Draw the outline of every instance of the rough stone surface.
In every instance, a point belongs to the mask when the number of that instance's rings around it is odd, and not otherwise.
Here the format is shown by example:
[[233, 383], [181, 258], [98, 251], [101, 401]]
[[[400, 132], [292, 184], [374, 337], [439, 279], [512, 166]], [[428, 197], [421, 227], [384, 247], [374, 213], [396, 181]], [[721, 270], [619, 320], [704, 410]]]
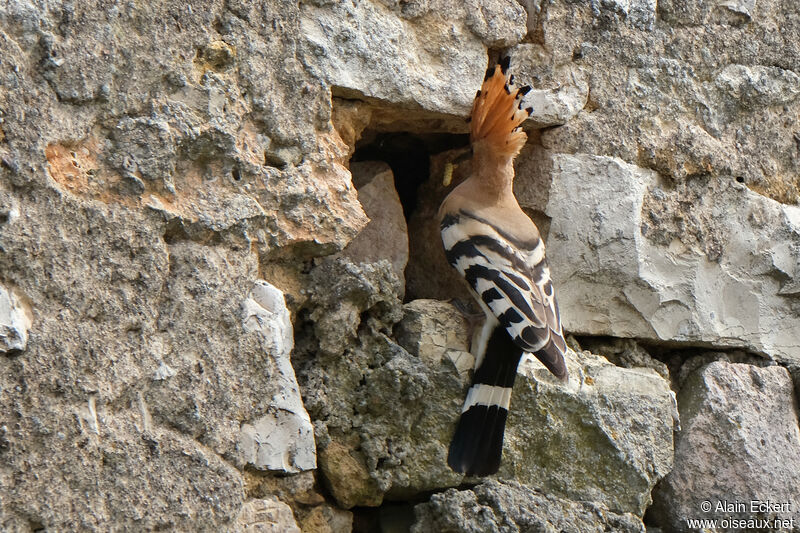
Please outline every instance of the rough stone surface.
[[[501, 479], [586, 519], [586, 529], [630, 530], [620, 513], [642, 514], [651, 485], [669, 469], [672, 403], [663, 379], [641, 365], [665, 371], [630, 344], [635, 337], [668, 363], [674, 386], [690, 383], [697, 368], [719, 358], [750, 364], [784, 387], [756, 357], [767, 354], [798, 376], [798, 211], [800, 188], [800, 5], [792, 1], [610, 0], [578, 2], [491, 0], [222, 1], [127, 3], [11, 0], [0, 4], [0, 288], [0, 531], [102, 531], [117, 530], [237, 531], [240, 519], [278, 497], [307, 530], [347, 531], [354, 515], [341, 508], [395, 502], [374, 511], [390, 526], [414, 502], [467, 481], [445, 467], [446, 448], [470, 377], [464, 284], [444, 262], [435, 217], [440, 200], [471, 168], [456, 148], [467, 128], [464, 118], [489, 61], [510, 53], [518, 84], [531, 84], [529, 142], [517, 162], [516, 193], [545, 235], [568, 331], [620, 337], [589, 346], [632, 368], [620, 369], [588, 354], [570, 354], [573, 381], [566, 388], [531, 370], [517, 382]], [[368, 223], [351, 178], [349, 159], [363, 143], [389, 132], [406, 137], [412, 157], [431, 164], [409, 224], [408, 299], [438, 298], [401, 305], [402, 277], [388, 259], [332, 260]], [[451, 512], [453, 528], [469, 529], [484, 516], [498, 531], [551, 526], [525, 514], [476, 489], [457, 493], [484, 509], [481, 515]], [[320, 468], [311, 471], [314, 444], [289, 368], [289, 312], [295, 327], [292, 361], [314, 431]], [[264, 279], [286, 296], [279, 318], [259, 288]], [[707, 434], [729, 435], [730, 423], [719, 416]], [[726, 385], [741, 378], [732, 364], [715, 381]], [[776, 443], [783, 435], [772, 428], [763, 441]]]
[[108, 531], [114, 529], [231, 530], [246, 496], [241, 470], [248, 463], [238, 445], [241, 425], [270, 413], [280, 374], [260, 334], [242, 326], [241, 306], [266, 262], [290, 257], [297, 263], [341, 249], [366, 223], [345, 165], [346, 148], [330, 127], [330, 89], [304, 65], [300, 47], [297, 3], [274, 1], [256, 7], [219, 1], [107, 6], [97, 2], [34, 4], [17, 0], [0, 5], [0, 284], [20, 295], [34, 313], [25, 351], [0, 360], [0, 451], [0, 530]]
[[265, 472], [248, 468], [244, 473], [247, 495], [254, 500], [272, 500], [276, 499], [290, 506], [296, 522], [303, 532], [334, 533], [348, 533], [352, 531], [353, 513], [335, 507], [323, 493], [323, 489], [317, 481], [317, 471], [304, 471], [296, 474], [275, 476]]
[[673, 462], [672, 444], [674, 423], [676, 416], [674, 398], [667, 381], [650, 368], [620, 368], [592, 353], [569, 351], [568, 356], [569, 383], [564, 385], [550, 375], [542, 364], [530, 358], [523, 362], [513, 390], [502, 463], [498, 476], [502, 479], [512, 479], [545, 493], [573, 500], [596, 502], [614, 512], [641, 515], [650, 503], [650, 492], [655, 484], [671, 470]]
[[280, 388], [270, 400], [270, 412], [252, 423], [242, 425], [239, 441], [239, 447], [248, 463], [256, 468], [292, 472], [316, 468], [316, 450], [311, 421], [303, 405], [290, 357], [294, 345], [291, 318], [281, 291], [266, 282], [258, 280], [242, 306], [244, 330], [249, 332], [256, 331], [262, 336], [267, 356], [273, 358], [278, 373], [273, 379]]
[[[450, 304], [426, 300], [407, 303], [404, 317], [395, 328], [398, 345], [384, 334], [376, 317], [397, 321], [386, 310], [393, 293], [385, 294], [383, 303], [371, 303], [360, 294], [365, 285], [379, 286], [377, 271], [337, 262], [319, 271], [319, 280], [331, 279], [333, 270], [345, 269], [348, 276], [338, 276], [341, 285], [318, 284], [314, 290], [319, 312], [339, 325], [316, 332], [330, 337], [333, 332], [360, 330], [357, 343], [346, 346], [337, 332], [334, 342], [320, 337], [319, 347], [328, 353], [298, 371], [321, 449], [320, 463], [326, 482], [337, 501], [343, 507], [380, 505], [384, 498], [394, 499], [458, 484], [460, 477], [446, 467], [447, 448], [469, 381], [470, 355], [464, 352], [464, 333], [450, 340], [440, 330], [466, 331], [465, 321]], [[673, 399], [666, 381], [650, 369], [621, 369], [596, 356], [571, 354], [569, 368], [573, 381], [566, 387], [533, 364], [516, 384], [507, 431], [505, 459], [499, 475], [563, 497], [598, 502], [615, 511], [642, 514], [649, 503], [652, 486], [669, 471], [672, 461]], [[343, 324], [343, 318], [358, 324]]]
[[511, 60], [514, 65], [515, 79], [518, 86], [529, 85], [533, 88], [523, 99], [523, 107], [532, 107], [532, 112], [527, 123], [539, 128], [565, 124], [586, 107], [589, 95], [589, 84], [585, 71], [571, 64], [553, 68], [546, 78], [541, 77], [541, 65], [548, 60], [540, 45], [524, 43], [512, 49]]
[[645, 529], [640, 519], [634, 515], [614, 513], [600, 505], [586, 501], [573, 501], [546, 494], [517, 483], [500, 481], [487, 481], [470, 490], [451, 489], [432, 496], [429, 502], [417, 505], [415, 509], [416, 521], [411, 529], [412, 533], [508, 533], [522, 531], [537, 533], [563, 532], [568, 533], [584, 533], [612, 531], [622, 533], [644, 533]]
[[443, 356], [441, 360], [426, 359], [405, 350], [390, 337], [392, 325], [402, 319], [397, 280], [388, 262], [354, 265], [340, 259], [320, 265], [313, 272], [313, 293], [310, 314], [315, 339], [312, 345], [298, 346], [298, 377], [304, 392], [304, 400], [315, 425], [321, 471], [325, 482], [338, 503], [344, 508], [379, 505], [384, 497], [403, 498], [425, 491], [455, 485], [460, 478], [446, 466], [447, 442], [463, 398], [466, 376], [459, 373], [451, 359]]
[[498, 47], [514, 45], [525, 36], [525, 11], [513, 0], [468, 1], [442, 0], [410, 2], [359, 0], [354, 2], [333, 2], [317, 1], [304, 3], [301, 13], [301, 29], [314, 64], [326, 81], [342, 94], [379, 99], [406, 107], [421, 107], [427, 110], [464, 116], [468, 114], [474, 95], [474, 87], [479, 87], [487, 65], [486, 45]]
[[374, 262], [384, 259], [389, 260], [402, 286], [401, 295], [404, 291], [405, 279], [405, 270], [408, 260], [408, 230], [401, 203], [395, 187], [393, 174], [387, 164], [382, 162], [353, 162], [350, 169], [353, 176], [353, 181], [358, 190], [358, 199], [370, 221], [367, 225], [340, 253], [354, 262]]
[[268, 499], [252, 499], [245, 502], [238, 518], [238, 525], [242, 533], [301, 533], [301, 529], [297, 525], [291, 507], [275, 498]]
[[300, 526], [303, 533], [351, 533], [353, 530], [353, 517], [352, 513], [337, 508], [331, 505], [317, 505], [300, 521]]
[[[788, 120], [800, 111], [796, 81], [800, 66], [797, 33], [800, 29], [800, 11], [795, 3], [724, 1], [643, 0], [575, 3], [548, 3], [539, 12], [531, 46], [538, 49], [538, 60], [530, 68], [536, 85], [550, 86], [566, 70], [578, 72], [588, 81], [590, 95], [583, 111], [562, 127], [543, 131], [542, 142], [552, 152], [616, 157], [641, 167], [652, 169], [676, 181], [742, 178], [746, 184], [759, 192], [787, 203], [798, 203], [798, 164], [795, 121]], [[660, 23], [649, 24], [657, 14]]]
[[800, 262], [800, 207], [784, 205], [757, 194], [734, 180], [687, 183], [671, 187], [663, 183], [655, 172], [630, 165], [617, 159], [598, 156], [555, 154], [553, 158], [553, 183], [546, 209], [551, 221], [548, 253], [566, 329], [574, 332], [748, 348], [788, 362], [800, 359], [800, 308], [796, 297]]
[[[683, 429], [677, 436], [675, 450], [675, 468], [660, 484], [655, 494], [653, 514], [664, 527], [672, 531], [688, 531], [685, 518], [776, 518], [800, 520], [800, 433], [792, 382], [786, 369], [776, 366], [761, 368], [744, 364], [732, 364], [720, 361], [712, 363], [695, 372], [684, 384], [678, 397]], [[755, 513], [749, 508], [752, 500], [790, 505], [779, 509]], [[745, 509], [717, 507], [719, 502], [747, 502]], [[712, 503], [712, 512], [704, 512], [699, 507], [704, 500]]]
[[[109, 523], [120, 528], [142, 529], [217, 530], [231, 527], [244, 499], [244, 489], [238, 472], [214, 453], [202, 450], [192, 440], [172, 431], [163, 429], [145, 430], [146, 422], [134, 409], [118, 414], [91, 398], [82, 405], [71, 405], [44, 398], [30, 402], [37, 408], [33, 417], [25, 418], [18, 428], [3, 420], [3, 454], [24, 458], [24, 465], [5, 460], [0, 475], [4, 492], [0, 522], [4, 531], [29, 531], [46, 524], [49, 529], [64, 531], [104, 530]], [[36, 436], [36, 442], [18, 438], [24, 432]], [[12, 400], [21, 414], [25, 415], [20, 401]], [[42, 500], [31, 500], [26, 494], [39, 494]], [[4, 390], [3, 399], [6, 406], [10, 395]]]
[[710, 22], [715, 23], [725, 22], [734, 24], [748, 21], [752, 17], [756, 4], [756, 0], [719, 0], [715, 2], [702, 2], [696, 1], [682, 2], [678, 0], [666, 0], [659, 3], [659, 13], [667, 20], [678, 25], [698, 25]]
[[404, 306], [404, 317], [395, 330], [396, 341], [410, 353], [416, 354], [426, 363], [437, 364], [447, 357], [460, 372], [466, 375], [474, 367], [474, 358], [469, 351], [470, 329], [469, 324], [453, 305], [436, 300], [421, 300], [411, 301]]
[[597, 338], [591, 337], [582, 340], [582, 345], [590, 352], [601, 355], [617, 366], [628, 368], [651, 368], [666, 380], [670, 380], [669, 370], [666, 364], [651, 356], [646, 349], [632, 339], [615, 339], [607, 340], [601, 337]]

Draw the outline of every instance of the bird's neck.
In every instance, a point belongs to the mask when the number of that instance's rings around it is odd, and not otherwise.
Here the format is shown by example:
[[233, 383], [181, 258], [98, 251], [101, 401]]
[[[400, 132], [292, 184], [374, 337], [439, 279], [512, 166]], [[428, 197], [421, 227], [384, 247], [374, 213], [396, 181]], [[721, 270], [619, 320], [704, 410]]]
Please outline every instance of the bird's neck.
[[514, 174], [513, 161], [511, 157], [494, 154], [484, 146], [478, 144], [473, 147], [474, 153], [472, 164], [472, 173], [470, 179], [472, 185], [488, 198], [494, 199], [512, 195]]

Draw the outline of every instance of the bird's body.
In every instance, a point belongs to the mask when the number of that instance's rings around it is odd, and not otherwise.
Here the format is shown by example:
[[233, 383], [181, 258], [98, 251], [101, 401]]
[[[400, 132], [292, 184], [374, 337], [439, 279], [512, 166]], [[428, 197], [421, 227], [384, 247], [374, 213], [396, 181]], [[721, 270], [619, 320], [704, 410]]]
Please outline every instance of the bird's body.
[[567, 378], [564, 356], [566, 349], [543, 243], [537, 227], [522, 210], [513, 194], [513, 161], [527, 137], [518, 127], [531, 112], [518, 107], [528, 87], [515, 91], [510, 86], [507, 60], [489, 71], [473, 105], [471, 135], [473, 158], [473, 173], [449, 194], [442, 204], [439, 213], [443, 243], [448, 261], [468, 282], [472, 294], [486, 315], [485, 323], [473, 340], [472, 351], [476, 358], [475, 372], [449, 452], [448, 464], [456, 471], [472, 475], [489, 475], [499, 468], [505, 426], [516, 370], [523, 353], [533, 353], [556, 377]]

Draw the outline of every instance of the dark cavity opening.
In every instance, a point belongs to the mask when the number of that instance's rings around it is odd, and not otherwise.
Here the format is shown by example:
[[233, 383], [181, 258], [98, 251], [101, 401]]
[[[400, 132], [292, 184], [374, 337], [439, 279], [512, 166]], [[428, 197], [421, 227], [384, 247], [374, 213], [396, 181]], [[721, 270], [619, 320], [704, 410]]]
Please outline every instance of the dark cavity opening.
[[469, 141], [468, 134], [431, 133], [423, 134], [414, 134], [406, 132], [372, 133], [366, 131], [357, 145], [351, 161], [382, 161], [387, 163], [393, 172], [395, 187], [401, 202], [407, 222], [418, 204], [418, 188], [429, 179], [430, 172], [430, 156], [444, 151], [467, 146]]

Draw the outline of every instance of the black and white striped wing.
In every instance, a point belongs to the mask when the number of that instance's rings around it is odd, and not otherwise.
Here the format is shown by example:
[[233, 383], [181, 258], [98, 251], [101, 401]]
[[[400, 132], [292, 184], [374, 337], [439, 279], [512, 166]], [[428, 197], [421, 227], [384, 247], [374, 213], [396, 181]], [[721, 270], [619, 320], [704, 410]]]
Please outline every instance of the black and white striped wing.
[[514, 341], [523, 351], [532, 353], [554, 374], [561, 379], [567, 376], [564, 358], [566, 347], [562, 333], [559, 314], [542, 241], [538, 238], [525, 242], [513, 238], [487, 221], [462, 210], [456, 215], [446, 215], [441, 222], [442, 239], [448, 261], [467, 280], [483, 309], [492, 313]]

